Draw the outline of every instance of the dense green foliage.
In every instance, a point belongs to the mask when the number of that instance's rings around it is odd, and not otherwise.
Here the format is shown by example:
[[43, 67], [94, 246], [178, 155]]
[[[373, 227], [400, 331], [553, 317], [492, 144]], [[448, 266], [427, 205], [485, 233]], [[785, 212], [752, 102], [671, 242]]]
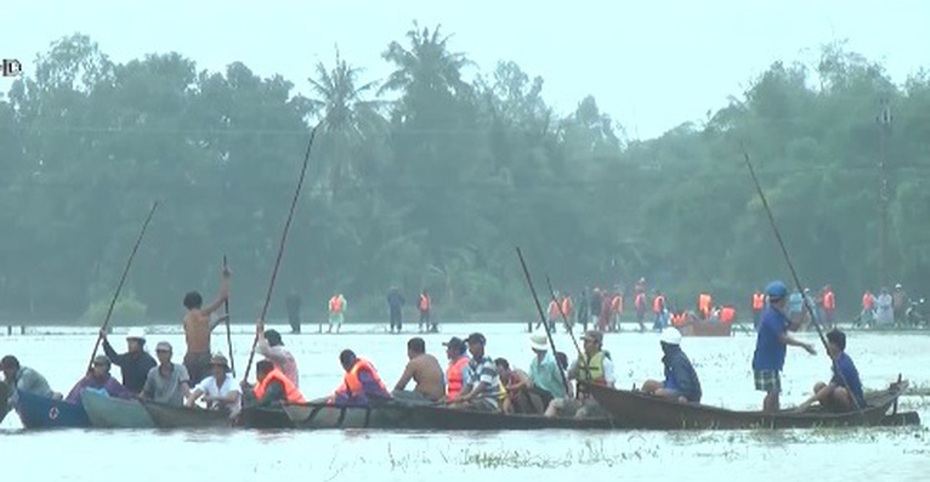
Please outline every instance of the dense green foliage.
[[487, 311], [532, 312], [513, 247], [520, 244], [536, 274], [548, 272], [560, 287], [576, 293], [583, 286], [627, 285], [642, 275], [680, 304], [692, 304], [698, 290], [709, 289], [722, 301], [747, 306], [751, 290], [787, 272], [743, 162], [740, 144], [750, 153], [803, 281], [817, 287], [829, 281], [837, 291], [841, 310], [854, 311], [862, 289], [879, 287], [878, 163], [881, 153], [877, 115], [885, 98], [895, 113], [888, 139], [890, 166], [890, 278], [918, 293], [930, 280], [930, 191], [927, 156], [930, 151], [930, 76], [916, 75], [903, 86], [893, 85], [880, 65], [830, 45], [816, 67], [776, 62], [739, 96], [699, 124], [686, 123], [656, 139], [627, 141], [621, 128], [588, 97], [571, 114], [560, 118], [542, 99], [543, 80], [506, 61], [468, 83], [474, 67], [439, 30], [416, 28], [384, 49], [383, 58], [396, 68], [387, 79], [372, 79], [337, 55], [335, 65], [308, 66], [310, 99], [293, 93], [294, 84], [280, 77], [260, 78], [239, 62], [220, 73], [204, 71], [178, 53], [150, 55], [124, 64], [114, 63], [86, 36], [64, 37], [39, 57], [38, 70], [15, 82], [0, 106], [0, 227], [0, 315], [39, 318], [74, 318], [111, 294], [148, 206], [155, 198], [163, 201], [127, 283], [152, 317], [176, 318], [185, 291], [199, 288], [209, 299], [218, 286], [221, 256], [227, 253], [234, 269], [233, 308], [245, 317], [259, 311], [311, 124], [322, 123], [276, 291], [273, 314], [283, 315], [283, 296], [292, 289], [302, 294], [305, 309], [321, 317], [333, 288], [344, 291], [355, 313], [381, 313], [387, 288], [400, 285], [411, 302], [422, 287], [431, 289], [440, 316]]

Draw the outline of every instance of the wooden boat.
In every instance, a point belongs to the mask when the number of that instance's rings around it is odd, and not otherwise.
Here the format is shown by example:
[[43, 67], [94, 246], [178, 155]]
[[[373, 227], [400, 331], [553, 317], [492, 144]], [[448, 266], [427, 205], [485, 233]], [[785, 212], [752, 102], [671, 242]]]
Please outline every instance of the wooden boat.
[[756, 411], [737, 411], [699, 404], [681, 403], [656, 397], [639, 392], [621, 390], [590, 384], [585, 386], [606, 411], [618, 419], [623, 419], [625, 428], [671, 430], [676, 429], [741, 429], [764, 428], [800, 428], [854, 426], [877, 426], [883, 421], [888, 410], [907, 387], [908, 381], [895, 382], [887, 389], [867, 395], [866, 399], [868, 406], [860, 411], [833, 413], [814, 408], [804, 412], [785, 410], [773, 414]]
[[731, 336], [732, 324], [727, 324], [710, 321], [695, 321], [677, 327], [683, 336], [722, 337], [727, 337]]
[[114, 398], [95, 390], [85, 390], [81, 396], [82, 405], [92, 426], [96, 428], [151, 428], [155, 426], [148, 413], [139, 401]]
[[61, 400], [57, 400], [22, 391], [17, 391], [17, 399], [15, 407], [25, 428], [55, 428], [76, 427], [81, 428], [92, 426], [82, 405]]
[[244, 408], [237, 417], [232, 418], [225, 412], [180, 406], [175, 406], [157, 402], [144, 400], [141, 404], [148, 413], [156, 427], [172, 429], [181, 428], [216, 428], [237, 426], [249, 428], [286, 428], [294, 426], [283, 410], [268, 408]]
[[422, 430], [468, 430], [483, 431], [506, 430], [569, 429], [608, 429], [614, 427], [613, 419], [608, 418], [573, 419], [565, 418], [550, 418], [539, 415], [509, 414], [472, 411], [429, 405], [407, 405], [400, 403], [389, 403], [366, 407], [357, 406], [345, 407], [330, 405], [323, 402], [313, 402], [305, 404], [285, 405], [284, 409], [292, 421], [295, 427], [307, 429], [339, 429], [356, 428]]

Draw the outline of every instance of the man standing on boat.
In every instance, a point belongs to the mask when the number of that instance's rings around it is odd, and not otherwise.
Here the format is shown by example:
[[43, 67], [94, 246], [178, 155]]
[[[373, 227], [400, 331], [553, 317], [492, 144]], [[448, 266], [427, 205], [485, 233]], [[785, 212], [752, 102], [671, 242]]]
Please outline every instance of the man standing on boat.
[[799, 410], [806, 410], [815, 402], [819, 402], [825, 409], [835, 412], [847, 412], [866, 407], [866, 403], [859, 374], [851, 358], [845, 353], [846, 341], [846, 335], [840, 331], [835, 329], [826, 334], [830, 356], [833, 361], [833, 377], [829, 383], [818, 382], [814, 387], [814, 394], [800, 406]]
[[199, 292], [193, 291], [186, 294], [183, 303], [187, 311], [184, 321], [184, 328], [187, 351], [184, 357], [184, 364], [188, 371], [191, 378], [191, 383], [195, 384], [209, 375], [211, 363], [211, 345], [210, 341], [212, 330], [227, 318], [221, 317], [211, 321], [211, 316], [223, 303], [229, 297], [229, 284], [231, 273], [227, 266], [223, 268], [220, 292], [212, 304], [205, 308], [203, 306], [203, 299]]
[[274, 363], [291, 381], [294, 385], [299, 387], [299, 374], [297, 365], [294, 357], [289, 350], [285, 349], [280, 333], [274, 329], [265, 330], [263, 321], [259, 320], [256, 327], [256, 334], [258, 341], [256, 345], [256, 352]]
[[155, 351], [160, 365], [149, 370], [142, 392], [142, 397], [149, 400], [174, 406], [183, 406], [186, 399], [191, 397], [189, 375], [187, 370], [183, 365], [171, 362], [173, 349], [169, 342], [162, 341], [157, 344]]
[[150, 370], [156, 366], [156, 362], [152, 356], [144, 350], [145, 340], [145, 330], [141, 328], [132, 328], [126, 336], [128, 352], [118, 355], [107, 339], [105, 328], [100, 330], [100, 335], [103, 341], [102, 345], [105, 354], [113, 364], [120, 367], [122, 375], [123, 385], [133, 393], [139, 394], [142, 390]]
[[800, 327], [800, 323], [789, 321], [785, 313], [788, 300], [788, 290], [785, 284], [779, 281], [774, 281], [767, 286], [765, 290], [769, 303], [762, 316], [752, 363], [756, 390], [766, 392], [763, 404], [763, 410], [767, 412], [774, 412], [779, 410], [779, 397], [781, 389], [780, 380], [780, 373], [783, 369], [786, 353], [786, 347], [789, 345], [802, 347], [812, 355], [817, 354], [812, 345], [795, 339], [788, 334], [788, 330], [795, 331]]

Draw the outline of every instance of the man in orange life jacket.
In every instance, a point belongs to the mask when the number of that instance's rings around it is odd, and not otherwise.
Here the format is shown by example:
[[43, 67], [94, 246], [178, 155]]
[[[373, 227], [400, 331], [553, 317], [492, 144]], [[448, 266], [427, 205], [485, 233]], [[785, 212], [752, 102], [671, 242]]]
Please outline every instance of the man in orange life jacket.
[[832, 329], [833, 327], [835, 311], [835, 295], [831, 287], [828, 283], [823, 290], [823, 306], [826, 329]]
[[[338, 292], [334, 292], [328, 303], [328, 307], [329, 315], [328, 320], [329, 322], [328, 333], [332, 332], [333, 324], [336, 324], [337, 329], [337, 333], [341, 330], [341, 326], [344, 321], [344, 316], [347, 306], [347, 302], [344, 296]], [[322, 325], [319, 330], [322, 332]]]
[[757, 289], [753, 295], [752, 298], [753, 322], [755, 330], [758, 331], [761, 314], [765, 306], [765, 295], [761, 291]]
[[653, 328], [656, 330], [662, 330], [665, 326], [665, 318], [664, 318], [666, 306], [665, 305], [665, 298], [659, 290], [656, 290], [654, 299], [653, 300], [653, 312], [655, 316], [654, 324]]
[[446, 371], [445, 383], [446, 385], [446, 400], [454, 400], [462, 392], [463, 388], [471, 384], [473, 375], [469, 367], [470, 358], [466, 353], [467, 348], [465, 342], [457, 337], [452, 337], [449, 341], [443, 344], [446, 348], [447, 357], [449, 361]]
[[548, 322], [550, 331], [554, 332], [556, 328], [556, 322], [561, 318], [560, 309], [561, 309], [559, 301], [559, 293], [555, 292], [553, 297], [550, 301], [547, 308], [547, 322]]
[[257, 385], [251, 389], [245, 381], [241, 382], [242, 393], [244, 394], [244, 404], [248, 406], [268, 407], [276, 404], [293, 403], [306, 403], [305, 399], [295, 384], [270, 360], [260, 360], [255, 365]]
[[438, 330], [435, 324], [430, 325], [431, 305], [431, 299], [426, 289], [424, 289], [419, 296], [418, 309], [420, 315], [419, 326], [419, 331], [421, 332], [425, 329], [434, 332], [438, 331]]
[[645, 293], [639, 288], [637, 286], [637, 289], [634, 300], [634, 305], [636, 313], [636, 318], [638, 323], [640, 327], [640, 332], [645, 332], [644, 319], [645, 313], [646, 311], [647, 301]]
[[340, 353], [340, 362], [346, 373], [342, 384], [336, 391], [329, 402], [339, 406], [368, 406], [373, 399], [389, 400], [391, 396], [372, 364], [366, 360], [357, 357], [353, 351], [346, 349]]

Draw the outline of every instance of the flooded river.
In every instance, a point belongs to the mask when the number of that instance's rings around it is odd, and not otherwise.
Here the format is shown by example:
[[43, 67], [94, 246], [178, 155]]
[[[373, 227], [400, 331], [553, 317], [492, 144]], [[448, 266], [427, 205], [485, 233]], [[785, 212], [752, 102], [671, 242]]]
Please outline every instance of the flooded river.
[[[10, 414], [0, 425], [0, 453], [3, 457], [3, 480], [59, 480], [94, 481], [116, 478], [138, 481], [161, 480], [234, 481], [273, 477], [282, 479], [322, 481], [333, 480], [463, 480], [487, 477], [510, 481], [534, 480], [553, 474], [571, 481], [597, 477], [603, 480], [707, 480], [729, 475], [761, 480], [876, 481], [930, 480], [930, 431], [924, 426], [906, 428], [707, 432], [595, 431], [479, 432], [281, 431], [111, 431], [89, 430], [24, 431], [16, 414]], [[342, 335], [290, 334], [281, 326], [285, 344], [299, 361], [302, 389], [308, 398], [326, 395], [340, 383], [342, 374], [337, 355], [345, 347], [373, 361], [389, 387], [398, 379], [406, 361], [406, 340], [414, 334], [392, 335], [373, 325], [345, 327]], [[856, 362], [866, 388], [883, 388], [900, 373], [910, 380], [913, 394], [903, 397], [898, 410], [918, 410], [925, 425], [930, 418], [930, 336], [919, 334], [850, 333], [847, 350]], [[703, 386], [704, 402], [737, 409], [759, 408], [763, 394], [754, 391], [750, 363], [755, 336], [739, 334], [729, 338], [684, 338], [683, 348], [695, 364]], [[35, 328], [25, 335], [0, 336], [0, 354], [15, 354], [21, 362], [42, 372], [56, 391], [67, 392], [86, 366], [95, 336], [89, 331]], [[617, 367], [618, 385], [625, 388], [662, 375], [657, 333], [607, 334], [605, 344]], [[424, 335], [428, 351], [444, 359], [442, 341], [480, 329], [488, 338], [487, 354], [509, 358], [511, 364], [525, 369], [532, 356], [522, 326], [497, 324], [480, 326], [448, 325], [442, 334]], [[783, 406], [803, 402], [815, 381], [829, 379], [829, 362], [821, 349], [816, 357], [790, 347], [783, 380]], [[241, 375], [253, 335], [240, 327], [233, 337], [236, 366]], [[183, 339], [177, 329], [155, 327], [147, 345], [166, 339], [174, 345], [178, 362], [183, 354]], [[557, 348], [570, 354], [574, 349], [566, 335], [556, 335]], [[221, 327], [213, 339], [214, 351], [225, 350], [226, 340]], [[124, 330], [117, 329], [111, 340], [121, 350]], [[816, 334], [801, 334], [807, 341], [816, 341]]]

